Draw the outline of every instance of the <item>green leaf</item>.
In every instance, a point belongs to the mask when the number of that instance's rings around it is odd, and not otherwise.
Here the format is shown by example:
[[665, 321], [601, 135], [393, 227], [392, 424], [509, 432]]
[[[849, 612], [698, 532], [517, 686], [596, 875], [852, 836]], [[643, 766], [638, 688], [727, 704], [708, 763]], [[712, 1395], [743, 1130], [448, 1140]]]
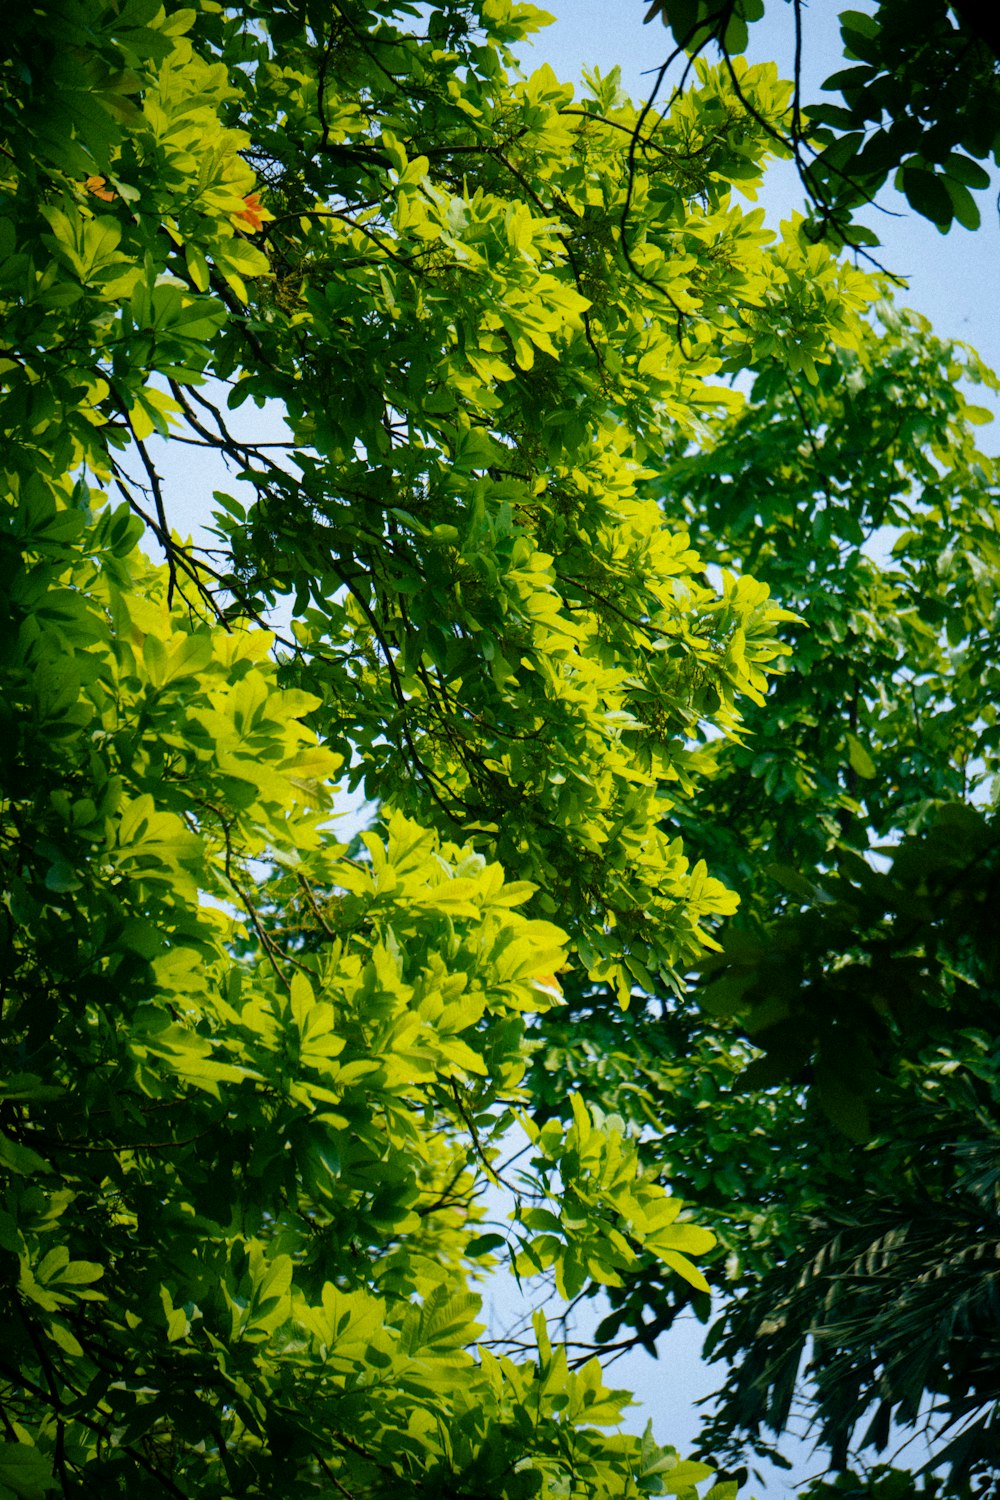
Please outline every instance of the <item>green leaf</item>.
[[952, 199], [948, 191], [946, 180], [926, 168], [904, 165], [898, 174], [898, 182], [910, 205], [915, 211], [942, 228], [948, 228], [954, 216], [954, 209]]
[[36, 1448], [23, 1443], [3, 1442], [0, 1446], [0, 1482], [8, 1487], [21, 1500], [34, 1500], [59, 1488], [52, 1474], [51, 1461]]
[[30, 1176], [36, 1174], [49, 1174], [52, 1170], [50, 1164], [38, 1153], [31, 1148], [12, 1140], [0, 1132], [0, 1163], [10, 1171], [23, 1176]]
[[877, 774], [877, 768], [868, 751], [855, 734], [847, 733], [848, 758], [851, 768], [860, 776], [866, 779], [873, 779]]
[[967, 187], [950, 172], [943, 178], [944, 184], [950, 198], [955, 219], [966, 229], [974, 230], [979, 228], [981, 221], [979, 209]]
[[990, 186], [991, 180], [989, 172], [977, 162], [962, 153], [952, 152], [948, 156], [944, 164], [946, 176], [970, 188], [985, 189]]

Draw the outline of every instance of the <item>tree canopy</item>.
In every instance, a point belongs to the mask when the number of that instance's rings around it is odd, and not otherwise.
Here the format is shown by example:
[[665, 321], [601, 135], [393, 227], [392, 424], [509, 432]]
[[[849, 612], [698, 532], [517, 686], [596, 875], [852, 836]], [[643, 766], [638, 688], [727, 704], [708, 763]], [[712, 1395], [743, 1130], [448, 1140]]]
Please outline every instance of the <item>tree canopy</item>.
[[[994, 969], [984, 937], [994, 834], [968, 799], [996, 756], [991, 466], [976, 450], [952, 368], [991, 380], [976, 361], [875, 300], [885, 290], [790, 221], [774, 234], [751, 200], [790, 103], [775, 67], [701, 63], [639, 151], [639, 111], [596, 72], [580, 99], [546, 67], [520, 78], [510, 49], [544, 18], [511, 0], [160, 5], [157, 0], [46, 0], [9, 20], [0, 83], [3, 555], [0, 832], [3, 885], [0, 1264], [6, 1340], [0, 1352], [0, 1495], [528, 1497], [691, 1495], [730, 1455], [694, 1459], [620, 1428], [629, 1399], [542, 1316], [545, 1298], [611, 1297], [599, 1343], [624, 1330], [647, 1345], [688, 1300], [707, 1316], [710, 1280], [735, 1306], [753, 1275], [766, 1282], [843, 1161], [816, 1113], [865, 1138], [899, 1077], [942, 1041], [944, 1000], [965, 1007], [957, 1089], [973, 1064]], [[221, 456], [235, 482], [215, 492], [211, 547], [176, 532], [172, 451]], [[479, 1292], [498, 1263], [538, 1291], [531, 1349], [483, 1335]], [[917, 1030], [859, 982], [876, 947], [916, 980]], [[377, 816], [360, 839], [337, 836], [344, 789], [364, 792]], [[860, 544], [885, 524], [910, 526], [886, 570]], [[868, 829], [903, 842], [889, 875], [864, 862]], [[259, 436], [268, 404], [280, 403], [288, 439]], [[732, 1088], [751, 1059], [769, 1094]], [[802, 1144], [801, 1167], [769, 1164], [789, 1139]], [[701, 1008], [688, 983], [716, 955]]]
[[[897, 1446], [899, 1425], [931, 1422], [935, 1458], [957, 1490], [995, 1480], [996, 1365], [989, 1352], [994, 1293], [997, 1084], [992, 1061], [996, 998], [997, 761], [996, 462], [977, 449], [974, 429], [988, 414], [971, 403], [957, 377], [996, 384], [971, 352], [935, 338], [924, 320], [882, 304], [869, 343], [820, 369], [816, 386], [791, 382], [778, 364], [757, 376], [749, 402], [695, 446], [680, 440], [655, 483], [667, 510], [684, 513], [705, 559], [725, 568], [738, 556], [774, 583], [776, 595], [800, 616], [786, 631], [793, 653], [764, 705], [748, 709], [743, 740], [715, 743], [716, 770], [677, 817], [687, 843], [741, 895], [740, 908], [701, 967], [700, 1008], [670, 1006], [657, 1026], [626, 1034], [630, 1019], [592, 1018], [589, 1038], [557, 1014], [552, 1078], [598, 1072], [605, 1100], [642, 1127], [650, 1150], [718, 1234], [715, 1287], [728, 1295], [709, 1341], [724, 1362], [722, 1403], [703, 1431], [702, 1452], [737, 1468], [806, 1415], [841, 1466], [865, 1445]], [[691, 1300], [648, 1263], [626, 1289], [614, 1290], [604, 1335], [651, 1344]]]
[[[1000, 26], [993, 8], [965, 0], [882, 0], [869, 10], [846, 9], [839, 15], [845, 63], [824, 81], [822, 98], [812, 103], [803, 97], [801, 66], [810, 46], [812, 28], [804, 0], [791, 0], [787, 23], [795, 58], [795, 88], [792, 104], [778, 131], [793, 155], [811, 206], [809, 235], [861, 247], [879, 244], [873, 228], [856, 222], [857, 211], [872, 202], [890, 177], [914, 210], [946, 232], [953, 222], [972, 230], [982, 222], [975, 194], [991, 187], [990, 163], [1000, 165]], [[765, 0], [654, 0], [645, 19], [659, 17], [672, 33], [679, 52], [699, 53], [712, 43], [729, 64], [747, 49], [750, 26], [765, 15]], [[753, 100], [743, 99], [744, 111], [753, 113]]]

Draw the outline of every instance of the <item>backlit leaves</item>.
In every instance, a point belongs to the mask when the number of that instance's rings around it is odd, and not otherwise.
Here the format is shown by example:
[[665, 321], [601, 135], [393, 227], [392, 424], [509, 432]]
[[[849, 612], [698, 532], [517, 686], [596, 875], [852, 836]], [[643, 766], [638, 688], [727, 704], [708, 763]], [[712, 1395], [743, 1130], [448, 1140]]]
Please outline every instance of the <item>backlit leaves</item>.
[[[382, 5], [329, 15], [251, 4], [165, 11], [150, 0], [15, 16], [0, 108], [3, 494], [0, 740], [3, 887], [0, 1298], [4, 1304], [2, 1489], [13, 1494], [180, 1494], [557, 1497], [692, 1493], [708, 1469], [617, 1428], [629, 1399], [536, 1330], [538, 1354], [485, 1340], [475, 1282], [502, 1256], [571, 1296], [601, 1286], [627, 1291], [644, 1265], [705, 1296], [699, 1260], [715, 1242], [642, 1161], [635, 1131], [564, 1087], [561, 1119], [533, 1120], [527, 1069], [573, 985], [613, 1016], [680, 977], [737, 902], [715, 871], [686, 852], [677, 824], [724, 742], [737, 746], [786, 647], [794, 613], [736, 567], [708, 576], [681, 506], [666, 512], [651, 487], [666, 447], [740, 407], [730, 374], [793, 356], [808, 380], [861, 338], [867, 285], [787, 227], [777, 241], [729, 189], [751, 196], [787, 95], [772, 67], [737, 74], [760, 108], [760, 127], [734, 126], [732, 78], [704, 67], [638, 157], [629, 153], [637, 113], [607, 80], [579, 103], [547, 67], [516, 80], [508, 49], [544, 18], [503, 0], [433, 8], [419, 19]], [[197, 550], [170, 529], [176, 441], [226, 460], [242, 498], [217, 492], [216, 550]], [[501, 1224], [486, 1220], [485, 1187], [512, 1189], [502, 1155], [520, 1118], [534, 1153]], [[378, 826], [342, 841], [339, 777], [378, 804]], [[287, 445], [242, 436], [271, 401], [285, 410]]]

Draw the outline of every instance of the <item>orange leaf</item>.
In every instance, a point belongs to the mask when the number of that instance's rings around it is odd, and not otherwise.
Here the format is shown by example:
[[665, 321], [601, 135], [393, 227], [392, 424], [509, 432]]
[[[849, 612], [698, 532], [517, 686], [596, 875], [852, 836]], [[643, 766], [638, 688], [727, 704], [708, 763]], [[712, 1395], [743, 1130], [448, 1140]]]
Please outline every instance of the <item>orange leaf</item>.
[[104, 176], [92, 175], [85, 180], [84, 185], [85, 190], [102, 201], [111, 203], [117, 196], [114, 191], [110, 190], [106, 187], [106, 180]]
[[261, 203], [258, 193], [253, 193], [244, 198], [244, 208], [232, 216], [239, 227], [245, 227], [246, 232], [255, 233], [261, 229], [265, 221], [273, 217]]
[[534, 988], [549, 995], [555, 999], [561, 999], [564, 995], [556, 974], [547, 974], [533, 978], [531, 982]]

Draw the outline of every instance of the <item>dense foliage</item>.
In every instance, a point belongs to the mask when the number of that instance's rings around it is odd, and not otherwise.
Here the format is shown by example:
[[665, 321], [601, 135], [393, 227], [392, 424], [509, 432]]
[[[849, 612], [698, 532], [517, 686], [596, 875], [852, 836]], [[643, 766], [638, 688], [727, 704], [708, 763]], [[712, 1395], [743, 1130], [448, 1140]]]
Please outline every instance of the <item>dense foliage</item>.
[[[981, 1415], [994, 1361], [968, 1362], [965, 1326], [994, 1295], [960, 1236], [993, 1202], [980, 1162], [992, 1147], [993, 824], [968, 803], [996, 757], [994, 469], [976, 450], [954, 375], [981, 367], [890, 308], [868, 320], [877, 287], [790, 222], [775, 236], [751, 201], [790, 104], [774, 68], [703, 64], [639, 150], [637, 111], [597, 74], [580, 100], [546, 68], [520, 79], [509, 52], [542, 18], [507, 0], [169, 5], [150, 0], [49, 0], [11, 15], [0, 60], [3, 503], [0, 784], [2, 885], [0, 1494], [21, 1495], [616, 1497], [691, 1492], [745, 1429], [780, 1425], [823, 1273], [887, 1245], [885, 1276], [903, 1278], [927, 1241], [906, 1228], [930, 1201], [971, 1284], [961, 1308], [917, 1300], [909, 1327], [952, 1330], [946, 1362], [902, 1371], [871, 1346], [870, 1310], [835, 1295], [827, 1436], [839, 1445], [885, 1370], [880, 1417], [911, 1414], [927, 1389]], [[478, 1287], [504, 1262], [535, 1299], [611, 1296], [600, 1338], [654, 1342], [681, 1305], [729, 1293], [720, 1347], [764, 1362], [697, 1462], [620, 1429], [629, 1398], [535, 1317], [533, 1348], [483, 1336]], [[225, 460], [235, 482], [198, 500], [216, 535], [201, 549], [173, 530], [178, 447]], [[345, 787], [370, 798], [378, 823], [357, 841], [337, 837]], [[890, 870], [866, 861], [869, 838], [901, 844]], [[893, 559], [875, 562], [866, 538], [888, 525]], [[766, 1301], [778, 1332], [734, 1316]], [[502, 1161], [514, 1127], [527, 1148], [518, 1169]], [[695, 968], [710, 980], [697, 1007], [686, 985]]]
[[[809, 390], [760, 380], [747, 413], [722, 430], [715, 448], [681, 457], [668, 482], [711, 531], [771, 578], [779, 597], [807, 618], [808, 630], [793, 627], [793, 661], [746, 746], [724, 751], [698, 849], [745, 897], [721, 959], [709, 965], [702, 1003], [715, 1016], [737, 1015], [762, 1054], [743, 1077], [758, 1088], [791, 1080], [770, 1101], [797, 1125], [807, 1173], [789, 1175], [764, 1249], [714, 1336], [730, 1367], [726, 1398], [706, 1440], [719, 1452], [740, 1430], [783, 1429], [803, 1397], [838, 1463], [854, 1442], [894, 1443], [891, 1422], [922, 1425], [932, 1403], [935, 1461], [950, 1466], [952, 1484], [992, 1493], [996, 1485], [996, 1416], [1000, 1385], [993, 1339], [997, 1221], [994, 1172], [1000, 1083], [995, 1070], [998, 729], [995, 704], [1000, 618], [997, 613], [996, 462], [977, 450], [973, 429], [987, 414], [969, 403], [957, 379], [996, 383], [967, 350], [936, 340], [921, 320], [886, 310], [883, 330], [860, 358], [845, 356]], [[743, 497], [753, 493], [757, 527]], [[796, 1381], [807, 1355], [810, 1378]], [[844, 1134], [829, 1142], [829, 1121]]]
[[[897, 1424], [930, 1428], [936, 1461], [958, 1492], [994, 1493], [1000, 1379], [991, 1328], [995, 1319], [997, 1219], [994, 1170], [1000, 1090], [996, 1069], [997, 727], [997, 463], [977, 449], [974, 429], [988, 414], [970, 403], [968, 382], [996, 383], [970, 351], [936, 340], [922, 320], [884, 305], [870, 342], [819, 370], [816, 385], [791, 382], [779, 364], [760, 372], [745, 410], [719, 422], [696, 447], [680, 442], [652, 486], [669, 512], [685, 513], [704, 558], [726, 568], [739, 559], [773, 581], [776, 597], [802, 617], [786, 629], [794, 653], [763, 708], [748, 708], [744, 740], [715, 743], [716, 772], [673, 817], [687, 844], [741, 894], [741, 909], [722, 937], [724, 951], [701, 964], [701, 1011], [670, 1009], [659, 1026], [628, 1032], [631, 1017], [549, 1022], [553, 1072], [601, 1078], [604, 1098], [643, 1129], [650, 1150], [718, 1232], [727, 1296], [710, 1342], [725, 1363], [723, 1402], [703, 1433], [701, 1450], [738, 1468], [749, 1446], [768, 1453], [773, 1435], [810, 1416], [837, 1464], [868, 1440], [883, 1448], [905, 1442]], [[669, 1287], [652, 1263], [619, 1292], [603, 1333], [651, 1344], [693, 1294]]]
[[[683, 523], [638, 488], [665, 447], [739, 401], [720, 377], [777, 357], [812, 380], [835, 344], [858, 346], [867, 285], [789, 227], [775, 241], [728, 187], [758, 176], [770, 133], [736, 122], [728, 75], [707, 69], [663, 123], [654, 158], [629, 171], [634, 112], [603, 79], [581, 103], [545, 69], [518, 82], [506, 51], [538, 18], [502, 0], [432, 6], [247, 4], [164, 10], [153, 0], [49, 0], [6, 16], [0, 104], [3, 484], [2, 831], [3, 884], [1, 1489], [4, 1494], [615, 1496], [683, 1492], [709, 1470], [617, 1428], [628, 1396], [607, 1389], [596, 1361], [572, 1368], [538, 1316], [532, 1357], [479, 1342], [477, 1282], [501, 1254], [544, 1294], [623, 1284], [652, 1257], [672, 1283], [707, 1286], [693, 1260], [713, 1244], [594, 1084], [563, 1088], [560, 1112], [535, 1123], [524, 1075], [565, 976], [612, 1013], [635, 989], [675, 984], [736, 900], [663, 821], [713, 763], [700, 734], [738, 736], [742, 706], [761, 701], [787, 616], [749, 576], [708, 579]], [[214, 449], [251, 487], [252, 503], [219, 493], [218, 548], [200, 553], [171, 530], [170, 442]], [[500, 1144], [519, 1118], [532, 1146], [505, 1224], [483, 1225], [482, 1189], [498, 1180]], [[337, 839], [337, 777], [379, 802], [379, 827], [352, 848]], [[779, 119], [788, 93], [767, 67], [740, 74], [763, 120]], [[256, 442], [246, 414], [277, 399], [287, 414], [288, 443]]]

